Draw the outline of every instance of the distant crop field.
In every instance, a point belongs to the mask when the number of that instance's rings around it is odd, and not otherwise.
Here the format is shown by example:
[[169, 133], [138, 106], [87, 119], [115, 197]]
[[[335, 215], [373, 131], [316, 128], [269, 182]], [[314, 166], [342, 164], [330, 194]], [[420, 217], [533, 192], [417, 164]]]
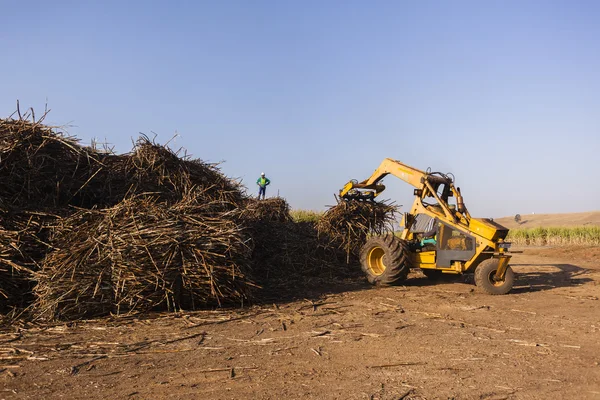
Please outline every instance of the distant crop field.
[[[595, 226], [555, 227], [546, 227], [516, 228], [510, 229], [507, 240], [518, 246], [550, 246], [573, 245], [600, 245], [600, 226]], [[294, 209], [290, 213], [295, 222], [310, 222], [317, 223], [324, 213], [322, 212], [300, 209]], [[401, 231], [396, 232], [399, 236]]]
[[511, 229], [507, 238], [507, 240], [517, 245], [532, 245], [536, 246], [555, 245], [600, 245], [600, 227], [596, 226], [583, 226], [581, 227], [549, 227], [521, 228]]
[[318, 212], [310, 210], [297, 209], [291, 210], [290, 214], [295, 222], [312, 222], [316, 223], [322, 216], [324, 212]]

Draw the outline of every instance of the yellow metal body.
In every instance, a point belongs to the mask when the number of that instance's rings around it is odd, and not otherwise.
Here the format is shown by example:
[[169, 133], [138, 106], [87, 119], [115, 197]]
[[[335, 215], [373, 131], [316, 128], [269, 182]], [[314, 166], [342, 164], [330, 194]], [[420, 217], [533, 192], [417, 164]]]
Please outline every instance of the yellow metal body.
[[[369, 193], [367, 198], [373, 198], [379, 195], [386, 187], [379, 182], [388, 175], [392, 175], [408, 183], [414, 187], [415, 199], [409, 212], [405, 214], [403, 219], [405, 228], [400, 235], [402, 239], [410, 241], [414, 238], [410, 228], [415, 221], [416, 214], [425, 214], [458, 231], [475, 239], [475, 253], [469, 260], [455, 261], [448, 267], [439, 268], [436, 264], [436, 251], [415, 252], [411, 254], [412, 266], [427, 269], [438, 269], [448, 273], [454, 273], [473, 272], [476, 266], [484, 260], [494, 257], [499, 259], [499, 265], [496, 277], [503, 278], [511, 256], [502, 244], [508, 233], [508, 229], [496, 223], [490, 219], [472, 218], [465, 205], [459, 188], [455, 187], [453, 180], [445, 174], [425, 172], [387, 157], [373, 173], [369, 178], [361, 182], [353, 181], [348, 182], [340, 192], [340, 197], [351, 199], [360, 197], [363, 192]], [[451, 198], [456, 199], [456, 204], [448, 203]], [[378, 265], [374, 260], [373, 265]]]

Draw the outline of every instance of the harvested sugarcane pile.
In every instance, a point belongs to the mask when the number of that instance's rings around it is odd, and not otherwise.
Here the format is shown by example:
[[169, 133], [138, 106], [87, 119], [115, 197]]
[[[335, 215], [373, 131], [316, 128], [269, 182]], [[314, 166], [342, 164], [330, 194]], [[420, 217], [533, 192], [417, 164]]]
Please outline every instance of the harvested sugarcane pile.
[[104, 204], [103, 166], [94, 153], [79, 145], [74, 138], [58, 133], [38, 122], [30, 122], [24, 119], [0, 119], [0, 254], [0, 290], [5, 296], [0, 295], [0, 308], [22, 306], [31, 300], [32, 276], [51, 247], [48, 242], [49, 227], [61, 216], [68, 215], [68, 205], [85, 207], [100, 206]]
[[347, 250], [364, 237], [362, 225], [352, 227], [348, 237], [335, 219], [342, 218], [345, 224], [363, 223], [365, 231], [378, 231], [386, 214], [377, 209], [375, 219], [356, 219], [356, 211], [332, 215], [327, 229], [308, 222], [296, 223], [291, 217], [288, 203], [280, 198], [258, 201], [247, 196], [239, 183], [223, 175], [215, 165], [181, 155], [142, 136], [130, 153], [121, 155], [80, 145], [77, 140], [36, 122], [9, 119], [0, 121], [0, 306], [24, 307], [31, 303], [34, 316], [39, 320], [62, 319], [68, 320], [112, 314], [128, 314], [154, 310], [173, 310], [244, 304], [268, 292], [273, 293], [308, 284], [314, 279], [348, 276], [351, 270], [343, 267]]
[[170, 149], [152, 142], [145, 135], [138, 139], [132, 152], [127, 158], [125, 177], [129, 186], [122, 194], [149, 194], [158, 199], [169, 202], [178, 201], [192, 193], [203, 198], [208, 199], [220, 210], [224, 209], [231, 210], [243, 207], [245, 200], [240, 184], [224, 176], [215, 165], [203, 162], [197, 159], [191, 159], [185, 155], [181, 157]]
[[241, 212], [240, 217], [244, 222], [251, 225], [257, 222], [262, 223], [275, 221], [280, 222], [291, 222], [292, 218], [290, 214], [290, 208], [288, 203], [282, 198], [276, 197], [263, 200], [247, 199]]
[[371, 234], [380, 235], [393, 230], [392, 224], [395, 220], [395, 214], [398, 210], [398, 207], [385, 202], [359, 201], [352, 201], [340, 200], [338, 204], [328, 209], [319, 220], [317, 224], [317, 229], [320, 234], [329, 241], [329, 245], [343, 249], [349, 256], [353, 255], [357, 256], [368, 235]]
[[148, 194], [166, 201], [177, 201], [198, 187], [203, 189], [203, 196], [219, 200], [230, 209], [238, 208], [245, 199], [238, 183], [222, 175], [215, 165], [179, 156], [168, 148], [154, 143], [144, 136], [139, 138], [130, 154], [117, 155], [100, 151], [94, 148], [81, 146], [75, 138], [59, 133], [49, 127], [24, 120], [0, 119], [0, 191], [4, 205], [30, 210], [57, 209], [72, 206], [91, 209], [112, 206], [133, 195]]
[[78, 144], [76, 139], [59, 133], [44, 125], [23, 120], [1, 119], [0, 124], [0, 192], [5, 205], [22, 209], [33, 210], [62, 208], [71, 205], [88, 208], [105, 204], [103, 184], [106, 180], [102, 173], [104, 168], [94, 153]]
[[49, 254], [44, 261], [36, 291], [35, 315], [43, 319], [78, 319], [104, 315], [108, 313], [121, 314], [151, 310], [171, 310], [204, 308], [208, 306], [241, 305], [251, 297], [252, 281], [248, 278], [251, 249], [251, 243], [230, 215], [216, 215], [210, 202], [198, 202], [194, 196], [190, 196], [171, 205], [146, 197], [128, 199], [114, 207], [102, 210], [82, 210], [67, 218], [63, 219], [53, 235], [52, 242], [57, 249]]
[[19, 232], [0, 229], [0, 312], [5, 312], [11, 307], [20, 307], [25, 299], [21, 294], [30, 290], [29, 285], [31, 281], [31, 270], [23, 266], [18, 260], [22, 258], [15, 243], [19, 243]]
[[8, 119], [0, 121], [0, 280], [0, 308], [26, 306], [36, 295], [36, 314], [45, 318], [77, 318], [85, 316], [143, 311], [151, 309], [193, 308], [244, 302], [254, 284], [246, 277], [252, 244], [235, 216], [246, 200], [239, 184], [221, 174], [215, 165], [183, 157], [143, 136], [136, 143], [132, 153], [120, 155], [79, 145], [78, 141], [38, 122]]
[[68, 205], [87, 207], [104, 204], [104, 191], [102, 178], [103, 166], [94, 153], [79, 145], [75, 138], [59, 133], [39, 122], [30, 122], [24, 119], [0, 119], [0, 254], [0, 290], [5, 294], [0, 296], [0, 308], [22, 307], [32, 300], [31, 289], [36, 282], [31, 279], [46, 255], [52, 248], [48, 241], [49, 229], [57, 219], [68, 214]]
[[312, 279], [338, 277], [344, 277], [352, 274], [352, 270], [344, 267], [345, 254], [337, 248], [329, 246], [327, 242], [318, 236], [315, 225], [310, 222], [294, 222], [290, 214], [290, 209], [288, 204], [284, 199], [278, 198], [263, 200], [249, 199], [245, 208], [240, 215], [243, 225], [247, 226], [254, 243], [254, 249], [252, 257], [254, 276], [267, 292], [281, 292], [293, 287], [297, 288], [303, 285], [310, 285]]
[[51, 227], [59, 216], [38, 212], [10, 212], [5, 209], [0, 209], [0, 311], [5, 311], [13, 307], [22, 308], [32, 301], [33, 273], [39, 268], [39, 264], [51, 247], [48, 243], [48, 237]]
[[101, 251], [107, 240], [105, 232], [101, 229], [103, 220], [101, 211], [91, 210], [82, 210], [62, 220], [57, 225], [52, 235], [52, 241], [60, 246], [56, 250], [49, 252], [43, 261], [41, 270], [36, 273], [37, 285], [34, 290], [36, 295], [34, 303], [35, 317], [39, 319], [51, 319], [55, 318], [76, 319], [88, 316], [105, 315], [111, 311], [114, 298], [110, 284], [110, 264], [107, 253]]

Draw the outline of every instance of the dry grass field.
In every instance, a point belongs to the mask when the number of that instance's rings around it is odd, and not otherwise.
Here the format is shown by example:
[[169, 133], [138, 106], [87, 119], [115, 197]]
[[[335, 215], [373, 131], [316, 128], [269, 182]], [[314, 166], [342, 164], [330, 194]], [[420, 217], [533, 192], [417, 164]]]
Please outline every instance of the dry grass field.
[[600, 226], [600, 211], [593, 211], [591, 212], [574, 213], [552, 214], [521, 214], [521, 224], [514, 221], [514, 216], [510, 217], [496, 218], [493, 220], [511, 229], [519, 228], [556, 227], [596, 226]]

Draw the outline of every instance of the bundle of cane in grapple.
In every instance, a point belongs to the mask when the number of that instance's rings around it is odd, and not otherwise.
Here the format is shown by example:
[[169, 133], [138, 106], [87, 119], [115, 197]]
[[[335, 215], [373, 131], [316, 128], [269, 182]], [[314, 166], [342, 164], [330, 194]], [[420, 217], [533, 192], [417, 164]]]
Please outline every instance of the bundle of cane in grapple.
[[317, 229], [320, 235], [331, 245], [344, 250], [349, 256], [357, 256], [368, 235], [380, 235], [393, 230], [393, 225], [398, 207], [385, 201], [379, 202], [370, 201], [340, 200], [337, 205], [330, 207], [319, 220], [317, 224]]

